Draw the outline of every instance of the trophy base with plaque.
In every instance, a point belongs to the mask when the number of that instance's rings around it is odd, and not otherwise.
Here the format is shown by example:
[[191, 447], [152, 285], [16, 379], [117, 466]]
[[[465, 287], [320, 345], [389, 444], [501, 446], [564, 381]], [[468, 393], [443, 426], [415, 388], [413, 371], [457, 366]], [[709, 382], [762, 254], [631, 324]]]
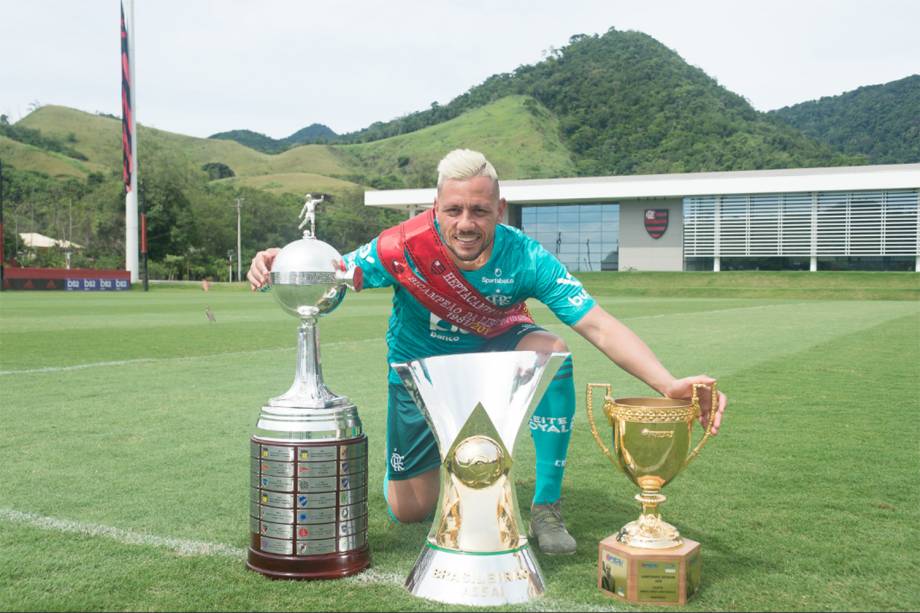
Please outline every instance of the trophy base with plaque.
[[700, 543], [683, 537], [680, 546], [664, 549], [652, 549], [633, 547], [617, 541], [618, 534], [614, 534], [600, 541], [598, 561], [598, 588], [605, 594], [622, 601], [635, 604], [670, 605], [684, 605], [698, 589], [701, 575]]
[[250, 438], [251, 459], [250, 538], [247, 567], [268, 577], [278, 579], [334, 579], [353, 575], [370, 565], [370, 555], [367, 539], [367, 437], [363, 433], [353, 405], [325, 411], [311, 411], [274, 407], [263, 407], [256, 434]]

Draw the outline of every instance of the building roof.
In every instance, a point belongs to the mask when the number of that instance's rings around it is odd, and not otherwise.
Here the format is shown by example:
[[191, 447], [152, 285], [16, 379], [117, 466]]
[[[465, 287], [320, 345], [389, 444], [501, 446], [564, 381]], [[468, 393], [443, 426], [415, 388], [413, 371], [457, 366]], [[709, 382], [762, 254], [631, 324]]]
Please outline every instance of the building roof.
[[[517, 204], [529, 204], [579, 202], [607, 202], [614, 200], [737, 194], [909, 189], [920, 187], [920, 164], [858, 166], [688, 173], [520, 180], [501, 181], [501, 193], [508, 201]], [[435, 188], [371, 191], [365, 192], [365, 205], [401, 208], [432, 205], [436, 192]]]
[[30, 233], [19, 233], [19, 237], [27, 247], [38, 248], [48, 248], [55, 247], [81, 249], [82, 246], [63, 239], [56, 239], [37, 233], [28, 232]]

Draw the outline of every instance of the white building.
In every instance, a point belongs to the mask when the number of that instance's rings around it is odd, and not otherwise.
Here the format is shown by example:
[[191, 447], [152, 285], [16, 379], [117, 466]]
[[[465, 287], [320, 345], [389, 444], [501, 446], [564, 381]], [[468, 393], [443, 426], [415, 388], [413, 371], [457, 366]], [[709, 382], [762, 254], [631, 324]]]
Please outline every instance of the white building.
[[[506, 221], [538, 240], [572, 270], [643, 270], [662, 271], [752, 269], [807, 269], [920, 270], [920, 164], [867, 166], [501, 181], [501, 192], [509, 204]], [[432, 205], [435, 188], [365, 192], [365, 205], [406, 209], [410, 215]]]

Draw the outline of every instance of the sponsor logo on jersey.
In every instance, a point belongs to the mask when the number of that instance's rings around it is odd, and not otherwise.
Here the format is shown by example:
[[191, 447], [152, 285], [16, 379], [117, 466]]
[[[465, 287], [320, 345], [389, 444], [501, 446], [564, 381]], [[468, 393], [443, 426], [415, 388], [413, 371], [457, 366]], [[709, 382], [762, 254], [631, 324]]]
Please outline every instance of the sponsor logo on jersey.
[[547, 417], [534, 415], [530, 420], [529, 424], [531, 430], [552, 433], [565, 433], [570, 432], [571, 419], [566, 417]]
[[556, 282], [557, 284], [568, 285], [578, 287], [583, 287], [580, 281], [572, 276], [570, 273], [566, 273], [565, 277], [557, 278]]
[[444, 320], [432, 313], [430, 313], [429, 323], [430, 337], [431, 338], [448, 342], [458, 342], [462, 335], [466, 335], [470, 332], [463, 329]]
[[573, 306], [577, 308], [583, 306], [585, 301], [589, 298], [587, 291], [583, 290], [578, 294], [567, 298], [568, 302]]

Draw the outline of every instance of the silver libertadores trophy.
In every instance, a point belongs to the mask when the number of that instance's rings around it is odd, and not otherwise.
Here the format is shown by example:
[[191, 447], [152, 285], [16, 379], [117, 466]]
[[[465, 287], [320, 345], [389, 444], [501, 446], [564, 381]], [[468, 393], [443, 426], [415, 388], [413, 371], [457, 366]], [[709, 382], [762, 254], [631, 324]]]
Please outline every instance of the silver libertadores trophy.
[[250, 446], [251, 465], [250, 538], [247, 567], [272, 578], [327, 579], [349, 576], [366, 568], [371, 563], [367, 541], [367, 440], [356, 408], [347, 397], [334, 394], [323, 383], [317, 332], [317, 319], [338, 307], [347, 288], [361, 289], [361, 268], [346, 271], [341, 256], [332, 246], [315, 238], [314, 217], [315, 205], [321, 201], [308, 195], [302, 215], [303, 238], [286, 245], [275, 258], [271, 272], [272, 293], [284, 310], [300, 319], [295, 377], [289, 391], [263, 405]]
[[440, 494], [433, 523], [422, 551], [406, 582], [407, 589], [416, 596], [451, 604], [490, 606], [526, 602], [541, 595], [545, 589], [542, 574], [527, 541], [525, 524], [521, 520], [511, 475], [513, 446], [520, 427], [538, 403], [568, 353], [543, 353], [528, 351], [511, 351], [438, 356], [393, 365], [429, 424], [437, 440], [441, 457]]

